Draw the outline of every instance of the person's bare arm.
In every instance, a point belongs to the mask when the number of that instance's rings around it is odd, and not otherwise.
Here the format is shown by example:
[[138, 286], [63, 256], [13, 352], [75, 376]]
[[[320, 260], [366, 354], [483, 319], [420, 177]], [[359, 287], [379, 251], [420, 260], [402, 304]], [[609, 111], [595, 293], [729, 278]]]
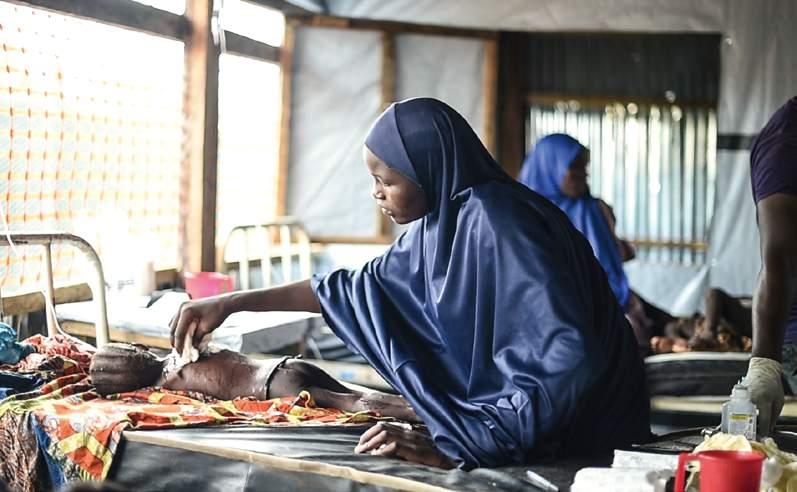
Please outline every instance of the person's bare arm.
[[752, 355], [780, 361], [785, 327], [797, 287], [797, 196], [785, 194], [774, 194], [760, 201], [757, 206], [762, 264], [753, 300], [753, 344]]
[[203, 337], [219, 326], [230, 314], [241, 311], [306, 311], [320, 313], [321, 309], [318, 300], [313, 291], [309, 279], [276, 287], [237, 292], [184, 303], [171, 322], [171, 345], [181, 351], [184, 345], [183, 341], [192, 323], [196, 325], [193, 335], [193, 345], [198, 346]]
[[320, 306], [309, 279], [276, 287], [235, 292], [228, 294], [228, 304], [232, 312], [245, 311], [304, 311], [320, 313]]
[[629, 261], [635, 258], [635, 250], [631, 243], [623, 239], [619, 238], [616, 234], [616, 218], [613, 211], [613, 208], [600, 198], [597, 199], [600, 208], [609, 227], [612, 236], [617, 246], [620, 257], [623, 262]]

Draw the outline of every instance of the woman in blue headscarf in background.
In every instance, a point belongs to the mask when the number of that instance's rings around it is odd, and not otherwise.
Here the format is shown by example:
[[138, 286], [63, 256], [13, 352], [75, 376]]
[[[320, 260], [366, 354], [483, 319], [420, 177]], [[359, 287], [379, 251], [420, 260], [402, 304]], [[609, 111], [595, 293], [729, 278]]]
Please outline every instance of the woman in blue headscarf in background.
[[551, 134], [539, 140], [532, 151], [526, 156], [519, 177], [519, 181], [548, 199], [565, 212], [573, 224], [588, 239], [596, 257], [606, 273], [613, 292], [634, 330], [641, 354], [649, 353], [651, 336], [661, 333], [665, 325], [675, 319], [669, 314], [649, 304], [631, 290], [622, 263], [634, 258], [634, 249], [629, 243], [618, 238], [615, 233], [615, 217], [610, 206], [602, 200], [591, 195], [587, 182], [587, 166], [589, 162], [589, 150], [573, 137], [565, 134]]
[[234, 310], [303, 310], [321, 312], [334, 332], [373, 366], [406, 399], [429, 429], [430, 438], [418, 432], [380, 424], [364, 433], [355, 451], [398, 457], [435, 466], [486, 467], [525, 463], [539, 457], [598, 453], [647, 439], [649, 406], [642, 367], [631, 332], [588, 243], [558, 208], [506, 175], [487, 152], [469, 125], [457, 112], [438, 100], [421, 98], [393, 104], [377, 119], [365, 141], [365, 164], [374, 180], [372, 195], [385, 214], [400, 224], [413, 223], [386, 252], [355, 271], [340, 270], [295, 284], [204, 299], [183, 306], [173, 324], [173, 345], [179, 348], [193, 324], [195, 345]]

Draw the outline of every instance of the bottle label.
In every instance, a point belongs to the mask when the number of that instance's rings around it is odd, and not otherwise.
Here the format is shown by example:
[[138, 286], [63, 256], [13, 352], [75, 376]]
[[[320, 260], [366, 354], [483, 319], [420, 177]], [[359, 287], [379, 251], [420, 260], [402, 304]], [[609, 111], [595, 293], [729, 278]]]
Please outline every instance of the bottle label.
[[744, 435], [747, 439], [752, 440], [756, 439], [755, 430], [755, 415], [744, 413], [730, 413], [728, 425], [728, 433], [736, 435]]

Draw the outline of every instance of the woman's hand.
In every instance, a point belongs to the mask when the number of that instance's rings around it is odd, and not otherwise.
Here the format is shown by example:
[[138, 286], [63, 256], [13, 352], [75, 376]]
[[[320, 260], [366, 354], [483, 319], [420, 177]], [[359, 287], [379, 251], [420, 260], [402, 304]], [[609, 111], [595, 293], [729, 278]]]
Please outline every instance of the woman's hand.
[[221, 324], [231, 314], [227, 295], [222, 295], [183, 303], [170, 323], [171, 333], [171, 344], [180, 354], [184, 350], [186, 337], [190, 336], [192, 340], [191, 346], [198, 347], [205, 336], [207, 336]]
[[414, 430], [408, 425], [404, 426], [400, 424], [385, 422], [379, 422], [362, 434], [358, 444], [355, 448], [355, 453], [369, 453], [373, 455], [401, 458], [408, 461], [446, 469], [454, 468], [454, 463], [436, 448], [432, 440], [427, 434]]
[[184, 303], [170, 323], [171, 333], [171, 345], [182, 354], [186, 337], [191, 336], [193, 347], [199, 348], [203, 338], [208, 337], [230, 314], [240, 311], [262, 312], [267, 311], [306, 311], [320, 313], [321, 307], [308, 279], [301, 281], [269, 288], [235, 292]]

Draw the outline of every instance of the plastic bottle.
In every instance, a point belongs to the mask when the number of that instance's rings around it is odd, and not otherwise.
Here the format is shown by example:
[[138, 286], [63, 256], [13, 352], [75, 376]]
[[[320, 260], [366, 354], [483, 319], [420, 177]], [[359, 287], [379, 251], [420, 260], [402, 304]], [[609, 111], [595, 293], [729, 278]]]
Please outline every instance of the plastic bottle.
[[750, 395], [747, 387], [743, 379], [734, 386], [729, 400], [722, 405], [722, 415], [721, 430], [725, 433], [744, 436], [749, 440], [755, 440], [756, 436], [756, 425], [757, 409], [750, 399]]

